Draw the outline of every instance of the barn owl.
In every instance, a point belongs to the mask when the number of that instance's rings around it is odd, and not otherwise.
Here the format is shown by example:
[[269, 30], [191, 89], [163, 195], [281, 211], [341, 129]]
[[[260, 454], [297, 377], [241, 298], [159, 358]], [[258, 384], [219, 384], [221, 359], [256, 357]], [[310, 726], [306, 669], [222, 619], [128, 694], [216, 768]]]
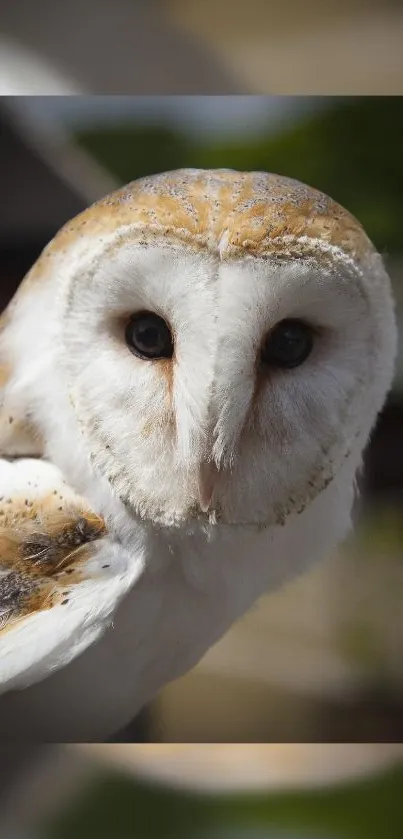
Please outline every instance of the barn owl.
[[31, 269], [1, 319], [0, 505], [0, 612], [0, 737], [98, 741], [108, 739], [168, 682], [186, 672], [263, 593], [275, 588], [325, 556], [349, 531], [356, 479], [364, 449], [392, 381], [396, 343], [395, 317], [389, 280], [379, 256], [357, 220], [327, 196], [292, 179], [262, 172], [184, 169], [139, 179], [93, 205], [62, 228]]

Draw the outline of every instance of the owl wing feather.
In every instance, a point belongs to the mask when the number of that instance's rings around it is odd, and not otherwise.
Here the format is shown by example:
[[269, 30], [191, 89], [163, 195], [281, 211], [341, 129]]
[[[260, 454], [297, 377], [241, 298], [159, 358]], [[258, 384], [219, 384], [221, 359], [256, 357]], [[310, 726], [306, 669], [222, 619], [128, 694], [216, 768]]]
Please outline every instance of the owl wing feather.
[[12, 327], [12, 317], [9, 311], [12, 307], [12, 303], [0, 316], [0, 457], [41, 457], [44, 452], [43, 442], [29, 411], [24, 409], [24, 399], [21, 399], [21, 392], [16, 396], [15, 385], [16, 381], [12, 361], [12, 356], [8, 352], [8, 341], [9, 331]]
[[44, 444], [26, 400], [23, 387], [16, 371], [9, 337], [15, 327], [10, 307], [0, 316], [0, 694], [14, 688], [24, 687], [44, 678], [51, 672], [64, 666], [95, 641], [111, 622], [116, 605], [143, 569], [141, 550], [129, 552], [120, 544], [105, 522], [80, 495], [67, 485], [59, 469], [44, 459]]
[[130, 554], [120, 545], [109, 531], [105, 521], [91, 509], [87, 502], [67, 485], [58, 469], [50, 463], [40, 459], [22, 458], [15, 460], [0, 460], [0, 693], [15, 687], [24, 687], [47, 676], [50, 672], [64, 666], [93, 642], [111, 622], [116, 605], [142, 570], [141, 558]]

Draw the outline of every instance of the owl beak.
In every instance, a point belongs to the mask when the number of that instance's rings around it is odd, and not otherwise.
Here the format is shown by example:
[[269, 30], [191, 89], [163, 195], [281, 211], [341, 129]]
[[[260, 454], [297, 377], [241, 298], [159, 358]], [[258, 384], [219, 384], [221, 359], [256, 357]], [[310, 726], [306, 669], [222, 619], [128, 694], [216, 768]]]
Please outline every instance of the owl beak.
[[201, 510], [205, 513], [208, 511], [211, 505], [213, 495], [218, 475], [218, 470], [214, 463], [207, 461], [200, 463], [198, 482], [199, 501]]

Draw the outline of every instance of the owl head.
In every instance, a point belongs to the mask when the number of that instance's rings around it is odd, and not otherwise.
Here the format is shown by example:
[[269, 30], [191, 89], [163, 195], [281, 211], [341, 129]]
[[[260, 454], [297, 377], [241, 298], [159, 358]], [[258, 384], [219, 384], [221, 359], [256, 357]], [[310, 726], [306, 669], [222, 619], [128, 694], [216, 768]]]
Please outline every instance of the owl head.
[[389, 281], [380, 258], [357, 220], [328, 197], [296, 181], [268, 173], [185, 169], [140, 179], [101, 200], [66, 225], [42, 253], [4, 315], [1, 342], [3, 402], [0, 444], [3, 450], [19, 437], [24, 447], [32, 444], [64, 470], [67, 478], [83, 493], [98, 482], [134, 516], [169, 528], [187, 521], [266, 526], [284, 523], [290, 515], [301, 513], [334, 480], [352, 486], [369, 436], [391, 383], [396, 346], [396, 329]]

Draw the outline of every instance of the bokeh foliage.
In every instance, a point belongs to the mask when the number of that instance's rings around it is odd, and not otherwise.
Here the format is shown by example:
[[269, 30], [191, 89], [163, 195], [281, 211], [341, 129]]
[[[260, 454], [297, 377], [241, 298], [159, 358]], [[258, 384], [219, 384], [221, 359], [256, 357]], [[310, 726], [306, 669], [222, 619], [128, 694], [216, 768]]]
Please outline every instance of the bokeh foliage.
[[291, 835], [303, 839], [318, 837], [322, 839], [396, 839], [403, 835], [403, 810], [401, 806], [403, 782], [403, 767], [384, 772], [374, 777], [326, 789], [228, 797], [202, 797], [138, 783], [118, 774], [108, 775], [83, 792], [83, 796], [69, 812], [64, 813], [43, 832], [42, 839], [131, 839], [201, 839], [213, 835], [219, 839], [221, 832], [228, 838], [236, 828], [245, 830], [245, 836], [257, 829], [268, 838]]
[[[135, 122], [86, 130], [77, 135], [77, 140], [124, 183], [146, 174], [183, 167], [224, 167], [242, 170], [265, 170], [297, 178], [327, 193], [357, 216], [380, 251], [386, 253], [400, 253], [403, 247], [403, 214], [401, 208], [403, 189], [403, 156], [401, 150], [401, 139], [403, 135], [403, 97], [353, 97], [319, 100], [317, 111], [287, 121], [279, 131], [251, 137], [249, 141], [235, 135], [229, 139], [194, 139], [189, 135], [161, 125], [140, 126]], [[270, 119], [270, 107], [268, 103], [268, 127]]]

